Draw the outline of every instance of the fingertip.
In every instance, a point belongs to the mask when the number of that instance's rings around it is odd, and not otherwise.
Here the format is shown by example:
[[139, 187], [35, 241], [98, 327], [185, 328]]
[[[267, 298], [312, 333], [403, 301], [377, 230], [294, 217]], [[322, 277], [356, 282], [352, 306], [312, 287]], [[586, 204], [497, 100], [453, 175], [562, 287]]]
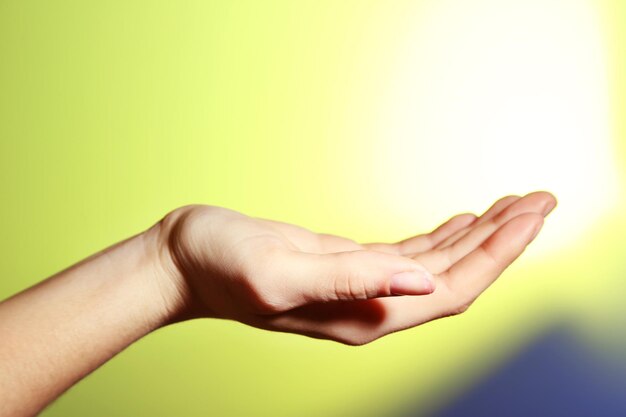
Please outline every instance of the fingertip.
[[555, 207], [557, 204], [557, 200], [555, 196], [551, 192], [543, 190], [537, 190], [539, 191], [534, 191], [527, 194], [526, 197], [537, 196], [534, 198], [538, 198], [542, 200], [545, 200], [545, 203], [546, 207], [549, 206]]
[[547, 194], [547, 199], [546, 204], [545, 204], [543, 213], [544, 217], [551, 213], [554, 209], [557, 206], [558, 202], [555, 196], [549, 193], [545, 193]]
[[444, 225], [448, 225], [448, 229], [449, 228], [456, 232], [460, 229], [467, 227], [473, 224], [479, 217], [475, 213], [465, 212], [467, 213], [462, 213], [454, 216], [447, 221]]
[[467, 213], [462, 213], [456, 216], [457, 218], [461, 218], [465, 219], [470, 223], [477, 219], [479, 217], [475, 214], [470, 212], [465, 212]]

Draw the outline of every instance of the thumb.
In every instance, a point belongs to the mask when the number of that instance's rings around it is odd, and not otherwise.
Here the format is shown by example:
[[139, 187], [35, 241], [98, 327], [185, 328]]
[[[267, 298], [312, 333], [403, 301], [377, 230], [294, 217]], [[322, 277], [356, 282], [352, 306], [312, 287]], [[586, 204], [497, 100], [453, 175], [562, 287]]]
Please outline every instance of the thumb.
[[409, 258], [375, 251], [359, 250], [358, 251], [340, 252], [325, 254], [317, 254], [291, 251], [281, 263], [281, 271], [276, 278], [281, 280], [280, 286], [285, 290], [287, 298], [296, 305], [301, 305], [316, 302], [351, 300], [360, 300], [395, 295], [422, 295], [431, 293], [435, 287], [431, 274], [418, 262]]

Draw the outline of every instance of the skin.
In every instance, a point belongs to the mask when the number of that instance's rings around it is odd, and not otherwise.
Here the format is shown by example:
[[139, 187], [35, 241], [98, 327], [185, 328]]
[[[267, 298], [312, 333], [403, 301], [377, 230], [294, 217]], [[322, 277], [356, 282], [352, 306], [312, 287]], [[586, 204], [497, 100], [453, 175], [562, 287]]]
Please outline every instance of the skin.
[[230, 319], [268, 330], [296, 333], [353, 345], [362, 345], [396, 331], [413, 327], [435, 319], [462, 313], [525, 249], [542, 227], [545, 216], [557, 205], [554, 197], [546, 191], [502, 198], [480, 217], [466, 213], [455, 216], [434, 230], [396, 243], [359, 243], [337, 236], [317, 233], [289, 224], [251, 217], [223, 208], [199, 205], [177, 208], [148, 230], [108, 248], [0, 303], [0, 416], [33, 416], [75, 383], [135, 341], [157, 329], [181, 321], [198, 318]]

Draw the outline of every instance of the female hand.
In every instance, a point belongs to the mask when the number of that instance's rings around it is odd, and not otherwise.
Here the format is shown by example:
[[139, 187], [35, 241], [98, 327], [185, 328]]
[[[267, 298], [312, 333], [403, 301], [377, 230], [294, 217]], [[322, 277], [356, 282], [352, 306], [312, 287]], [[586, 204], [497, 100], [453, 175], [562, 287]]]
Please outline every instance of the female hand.
[[328, 234], [317, 234], [297, 226], [249, 217], [220, 207], [190, 206], [175, 210], [150, 229], [103, 250], [0, 303], [0, 415], [33, 416], [72, 385], [132, 343], [166, 324], [198, 317], [231, 318], [264, 329], [303, 334], [354, 345], [367, 343], [384, 335], [441, 317], [463, 312], [481, 292], [493, 282], [535, 236], [557, 201], [549, 194], [541, 191], [522, 197], [510, 196], [497, 201], [480, 219], [470, 214], [457, 215], [433, 231], [393, 244], [375, 243], [363, 244]]
[[156, 225], [160, 265], [157, 277], [169, 316], [174, 321], [203, 317], [234, 319], [259, 328], [300, 334], [333, 340], [352, 345], [364, 344], [392, 332], [416, 326], [435, 319], [463, 312], [525, 249], [542, 227], [543, 219], [556, 205], [555, 197], [546, 192], [534, 192], [523, 197], [511, 196], [500, 199], [479, 218], [469, 213], [455, 216], [431, 232], [391, 244], [380, 243], [360, 244], [349, 239], [327, 234], [319, 234], [290, 224], [250, 217], [231, 210], [210, 206], [186, 206], [172, 212]]

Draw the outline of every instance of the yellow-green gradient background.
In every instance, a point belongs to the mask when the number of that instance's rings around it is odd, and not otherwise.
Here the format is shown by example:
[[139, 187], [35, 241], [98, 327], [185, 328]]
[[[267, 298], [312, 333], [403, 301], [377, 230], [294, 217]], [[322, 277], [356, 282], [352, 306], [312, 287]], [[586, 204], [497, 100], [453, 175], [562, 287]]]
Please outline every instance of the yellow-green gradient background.
[[140, 341], [77, 385], [46, 411], [44, 416], [382, 416], [416, 403], [426, 415], [514, 355], [539, 332], [562, 319], [574, 322], [582, 340], [601, 351], [621, 351], [626, 333], [621, 304], [626, 268], [626, 224], [624, 191], [626, 152], [626, 5], [622, 0], [325, 1], [50, 1], [0, 0], [0, 250], [0, 298], [5, 298], [104, 247], [150, 226], [169, 210], [189, 202], [221, 205], [257, 216], [278, 219], [364, 241], [393, 241], [428, 230], [457, 212], [480, 211], [501, 195], [549, 188], [561, 201], [534, 246], [463, 316], [435, 322], [355, 348], [293, 335], [273, 334], [230, 322], [199, 320], [163, 329]]

